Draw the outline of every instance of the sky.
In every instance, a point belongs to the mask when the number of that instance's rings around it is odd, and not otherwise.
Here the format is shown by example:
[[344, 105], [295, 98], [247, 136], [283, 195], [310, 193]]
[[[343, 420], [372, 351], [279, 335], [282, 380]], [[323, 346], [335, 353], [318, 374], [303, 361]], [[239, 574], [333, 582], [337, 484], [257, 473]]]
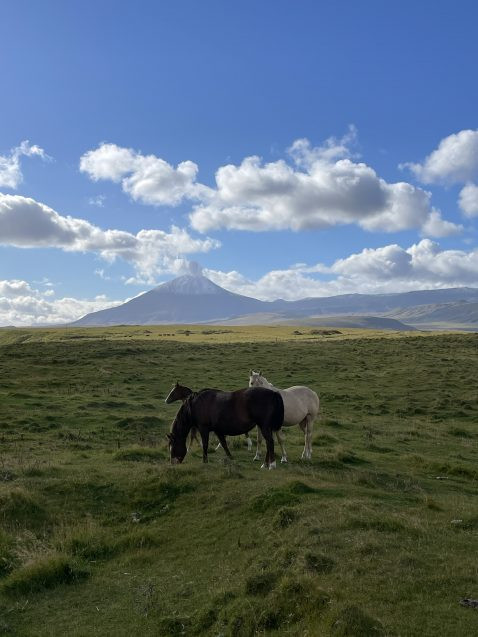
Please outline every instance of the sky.
[[199, 272], [231, 291], [263, 299], [292, 299], [350, 293], [383, 293], [463, 286], [478, 287], [478, 83], [476, 79], [478, 6], [475, 1], [279, 0], [144, 0], [134, 3], [121, 0], [2, 0], [0, 38], [0, 326], [61, 323], [122, 302], [179, 275]]

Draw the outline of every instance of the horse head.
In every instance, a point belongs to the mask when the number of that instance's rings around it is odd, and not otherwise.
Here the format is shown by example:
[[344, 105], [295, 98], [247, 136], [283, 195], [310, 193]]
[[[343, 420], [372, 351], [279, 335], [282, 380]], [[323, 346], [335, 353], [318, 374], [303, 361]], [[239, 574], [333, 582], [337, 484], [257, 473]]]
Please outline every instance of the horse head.
[[184, 401], [188, 396], [192, 394], [192, 390], [185, 386], [180, 385], [177, 380], [175, 384], [164, 401], [166, 404], [170, 404], [178, 400]]
[[261, 371], [257, 372], [250, 370], [249, 385], [251, 387], [265, 387], [267, 382], [265, 378], [264, 376], [263, 378]]
[[169, 448], [171, 464], [180, 464], [185, 458], [187, 451], [186, 439], [192, 425], [191, 401], [193, 394], [192, 392], [185, 400], [177, 413], [172, 425], [171, 430], [167, 435], [169, 442]]

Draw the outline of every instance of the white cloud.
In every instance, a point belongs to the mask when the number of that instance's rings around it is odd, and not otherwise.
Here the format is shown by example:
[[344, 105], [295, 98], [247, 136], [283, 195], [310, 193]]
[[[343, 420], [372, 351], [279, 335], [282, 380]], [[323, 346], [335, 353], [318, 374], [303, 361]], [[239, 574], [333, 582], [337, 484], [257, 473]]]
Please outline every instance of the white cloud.
[[441, 140], [437, 148], [420, 163], [408, 163], [400, 165], [410, 169], [420, 181], [427, 184], [438, 183], [464, 183], [475, 180], [478, 176], [478, 130], [463, 130]]
[[52, 289], [44, 292], [34, 288], [26, 281], [18, 280], [0, 280], [0, 326], [8, 325], [23, 326], [71, 322], [88, 313], [115, 306], [129, 300], [115, 301], [101, 295], [91, 299], [82, 299], [68, 298], [52, 299]]
[[67, 251], [94, 252], [107, 261], [112, 262], [117, 258], [121, 258], [134, 266], [139, 274], [154, 282], [154, 277], [164, 272], [174, 272], [178, 261], [183, 260], [181, 255], [208, 251], [219, 246], [219, 242], [208, 238], [195, 240], [186, 230], [172, 226], [170, 233], [160, 230], [142, 230], [135, 234], [119, 230], [104, 230], [83, 219], [61, 215], [47, 206], [30, 198], [14, 195], [0, 194], [0, 244], [24, 248], [53, 247]]
[[459, 205], [462, 210], [467, 217], [473, 217], [478, 216], [478, 186], [474, 184], [468, 183], [461, 191], [459, 197]]
[[443, 236], [461, 231], [460, 227], [441, 219], [440, 212], [431, 208], [429, 192], [405, 182], [388, 183], [377, 175], [373, 168], [355, 160], [350, 148], [356, 141], [356, 129], [351, 125], [348, 132], [342, 139], [330, 138], [322, 145], [314, 148], [307, 139], [296, 140], [288, 151], [293, 164], [284, 160], [266, 163], [256, 156], [247, 157], [238, 165], [220, 166], [215, 175], [216, 187], [210, 188], [196, 181], [199, 166], [190, 161], [181, 162], [176, 168], [162, 159], [153, 155], [146, 156], [136, 151], [106, 143], [84, 154], [80, 161], [80, 170], [86, 173], [94, 180], [107, 179], [121, 184], [123, 191], [139, 202], [155, 205], [176, 205], [185, 200], [198, 202], [190, 215], [191, 227], [203, 233], [223, 228], [250, 231], [319, 229], [348, 224], [357, 224], [368, 231], [379, 232], [394, 232], [411, 229], [419, 229], [431, 236]]
[[265, 164], [257, 157], [248, 157], [238, 166], [231, 165], [220, 167], [216, 174], [217, 190], [207, 203], [197, 206], [190, 216], [191, 226], [202, 233], [221, 228], [257, 231], [291, 229], [295, 231], [324, 228], [355, 223], [369, 231], [393, 232], [410, 229], [419, 229], [431, 236], [443, 236], [460, 231], [460, 227], [442, 220], [439, 212], [431, 207], [429, 193], [408, 183], [388, 183], [379, 177], [371, 167], [347, 158], [336, 159], [347, 152], [343, 143], [330, 143], [316, 149], [312, 148], [307, 140], [299, 140], [293, 144], [291, 151], [297, 164], [301, 169], [294, 168], [282, 160]]
[[4, 187], [12, 189], [16, 189], [23, 180], [23, 176], [21, 170], [20, 158], [23, 156], [30, 157], [37, 156], [44, 160], [52, 159], [47, 155], [43, 149], [36, 145], [30, 145], [29, 141], [25, 140], [20, 143], [20, 145], [12, 149], [9, 155], [0, 155], [0, 187]]
[[109, 180], [121, 184], [123, 191], [131, 196], [133, 200], [152, 205], [177, 205], [184, 199], [202, 199], [207, 196], [208, 188], [196, 182], [198, 167], [193, 161], [182, 161], [176, 168], [164, 160], [154, 155], [144, 155], [134, 150], [120, 147], [114, 144], [103, 143], [97, 149], [86, 152], [80, 159], [80, 171], [87, 173], [89, 177], [95, 181], [102, 180]]
[[89, 205], [91, 205], [102, 208], [106, 199], [106, 195], [98, 195], [94, 197], [90, 197], [88, 200]]
[[[406, 249], [394, 244], [374, 249], [365, 249], [361, 252], [336, 261], [328, 267], [321, 263], [308, 267], [302, 263], [285, 270], [275, 270], [267, 273], [256, 281], [248, 280], [238, 272], [220, 272], [206, 269], [205, 274], [218, 284], [232, 291], [265, 300], [274, 300], [278, 298], [293, 300], [314, 296], [326, 296], [356, 293], [386, 293], [424, 289], [469, 286], [478, 286], [478, 248], [468, 252], [459, 250], [442, 250], [439, 244], [428, 239], [424, 239]], [[313, 273], [327, 274], [327, 279], [314, 278]]]

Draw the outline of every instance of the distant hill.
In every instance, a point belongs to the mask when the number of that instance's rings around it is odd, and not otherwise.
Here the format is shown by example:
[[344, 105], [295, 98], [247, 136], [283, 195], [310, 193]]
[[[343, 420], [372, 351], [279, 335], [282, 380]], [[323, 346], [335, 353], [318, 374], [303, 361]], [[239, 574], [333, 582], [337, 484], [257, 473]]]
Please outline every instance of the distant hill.
[[354, 328], [358, 328], [384, 330], [413, 331], [417, 328], [392, 318], [372, 316], [348, 315], [322, 317], [288, 318], [284, 318], [274, 314], [259, 313], [235, 318], [226, 321], [222, 321], [220, 325], [262, 325], [273, 324], [303, 326], [331, 327]]
[[184, 275], [161, 285], [119, 306], [88, 314], [71, 324], [75, 326], [92, 326], [183, 323], [214, 323], [257, 324], [280, 323], [318, 325], [345, 325], [343, 317], [348, 317], [346, 326], [368, 326], [381, 329], [410, 329], [414, 325], [424, 325], [436, 321], [441, 321], [478, 326], [478, 288], [455, 288], [440, 290], [427, 290], [393, 294], [371, 295], [354, 294], [289, 301], [280, 300], [268, 302], [237, 294], [226, 290], [202, 275]]
[[474, 326], [478, 329], [478, 302], [461, 301], [457, 303], [452, 303], [421, 305], [396, 311], [389, 315], [397, 319], [414, 325], [425, 326], [435, 324], [468, 326], [470, 328]]

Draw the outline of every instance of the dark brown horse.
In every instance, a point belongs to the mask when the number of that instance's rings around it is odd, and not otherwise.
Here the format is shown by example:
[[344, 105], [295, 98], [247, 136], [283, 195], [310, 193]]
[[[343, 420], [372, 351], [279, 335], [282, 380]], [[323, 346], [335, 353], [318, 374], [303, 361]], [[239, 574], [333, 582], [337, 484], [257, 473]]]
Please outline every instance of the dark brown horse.
[[[189, 387], [180, 385], [178, 381], [177, 381], [166, 398], [164, 403], [170, 404], [180, 400], [183, 403], [194, 392]], [[186, 449], [189, 451], [194, 441], [198, 444], [202, 444], [198, 437], [199, 433], [197, 428], [193, 426], [190, 431], [189, 442]], [[244, 434], [246, 439], [248, 450], [252, 450], [252, 441], [248, 434]], [[216, 448], [216, 451], [222, 445], [219, 443]]]
[[172, 424], [171, 431], [168, 435], [171, 463], [182, 463], [187, 452], [186, 439], [192, 427], [197, 427], [201, 436], [204, 462], [208, 462], [208, 444], [210, 432], [214, 432], [228, 457], [232, 457], [228, 448], [225, 436], [245, 434], [257, 424], [266, 442], [266, 457], [263, 467], [275, 468], [274, 442], [272, 434], [282, 426], [284, 414], [284, 406], [280, 394], [266, 388], [252, 387], [230, 392], [212, 389], [206, 389], [197, 393], [193, 392], [183, 403]]

